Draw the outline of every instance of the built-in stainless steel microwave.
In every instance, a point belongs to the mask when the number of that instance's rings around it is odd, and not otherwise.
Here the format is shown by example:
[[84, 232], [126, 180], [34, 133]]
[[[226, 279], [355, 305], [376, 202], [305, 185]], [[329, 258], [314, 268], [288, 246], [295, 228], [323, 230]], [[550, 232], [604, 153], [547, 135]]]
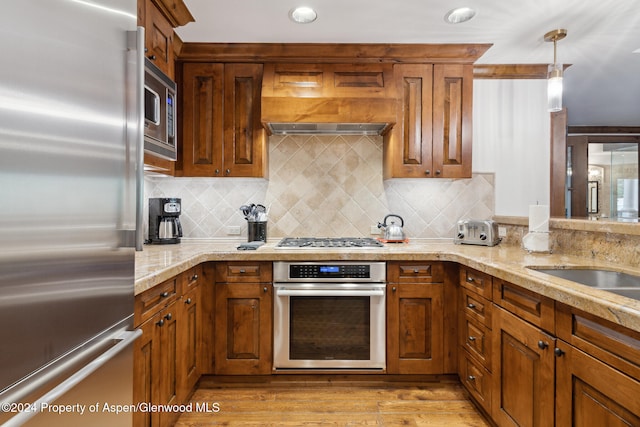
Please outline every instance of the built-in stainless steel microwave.
[[176, 83], [173, 81], [149, 60], [145, 58], [144, 122], [144, 147], [145, 151], [170, 160], [177, 160], [176, 116]]

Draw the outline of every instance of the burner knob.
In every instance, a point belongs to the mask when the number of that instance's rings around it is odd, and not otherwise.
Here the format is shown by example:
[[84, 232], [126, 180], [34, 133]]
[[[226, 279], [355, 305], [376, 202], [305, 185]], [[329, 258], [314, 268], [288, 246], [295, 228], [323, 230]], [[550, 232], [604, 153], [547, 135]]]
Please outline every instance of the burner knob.
[[481, 233], [479, 237], [480, 237], [480, 239], [484, 241], [485, 239], [486, 241], [487, 237], [486, 233]]
[[457, 235], [458, 239], [463, 239], [464, 237], [464, 233], [460, 232]]

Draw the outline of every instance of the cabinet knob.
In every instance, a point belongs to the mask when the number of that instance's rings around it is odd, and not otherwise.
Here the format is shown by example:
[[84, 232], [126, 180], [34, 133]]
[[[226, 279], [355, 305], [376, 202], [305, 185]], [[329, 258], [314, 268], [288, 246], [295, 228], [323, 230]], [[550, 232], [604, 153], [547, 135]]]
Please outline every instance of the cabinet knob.
[[148, 58], [149, 59], [153, 61], [155, 61], [156, 60], [156, 56], [154, 55], [149, 55]]
[[169, 292], [166, 291], [162, 293], [161, 292], [160, 297], [165, 298], [169, 296]]
[[172, 318], [172, 314], [170, 313], [167, 314], [163, 317], [168, 321], [170, 321]]
[[468, 339], [469, 341], [474, 342], [476, 339], [477, 338], [473, 336], [469, 336]]
[[242, 274], [246, 273], [246, 270], [245, 269], [241, 269], [238, 271]]
[[473, 277], [467, 277], [466, 281], [469, 283], [473, 283], [474, 281]]
[[564, 355], [565, 353], [562, 349], [558, 348], [555, 348], [554, 350], [554, 354], [558, 357], [560, 357]]
[[191, 304], [192, 301], [191, 298], [187, 298], [185, 301], [185, 304]]
[[266, 293], [268, 292], [268, 288], [266, 287], [267, 286], [263, 287], [263, 292]]
[[547, 348], [548, 348], [549, 344], [547, 342], [540, 340], [537, 345], [538, 345], [539, 348], [543, 350]]
[[226, 169], [225, 172], [225, 174], [229, 175], [231, 171], [229, 170], [231, 169]]
[[165, 322], [164, 319], [160, 319], [157, 323], [156, 321], [156, 325], [160, 327], [162, 327], [163, 326]]
[[436, 170], [436, 175], [440, 175], [441, 173], [441, 171], [440, 170]]
[[221, 174], [220, 173], [220, 169], [215, 169], [214, 173], [217, 175]]
[[475, 381], [476, 377], [472, 375], [469, 375], [468, 378], [469, 381]]
[[470, 303], [466, 306], [470, 309], [475, 309], [476, 307], [476, 305], [472, 303]]
[[392, 287], [392, 292], [396, 292], [396, 287], [394, 287], [396, 286]]
[[191, 281], [196, 281], [198, 280], [198, 276], [196, 273], [193, 277], [192, 275]]
[[425, 170], [425, 174], [428, 175], [432, 172], [429, 170]]

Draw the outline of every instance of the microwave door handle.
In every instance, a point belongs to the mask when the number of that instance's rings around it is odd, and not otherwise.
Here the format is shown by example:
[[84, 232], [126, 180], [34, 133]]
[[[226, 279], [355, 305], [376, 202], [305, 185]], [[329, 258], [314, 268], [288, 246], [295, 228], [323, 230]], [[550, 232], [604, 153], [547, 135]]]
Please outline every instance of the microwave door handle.
[[161, 121], [160, 101], [160, 97], [155, 95], [154, 100], [154, 124], [159, 125]]

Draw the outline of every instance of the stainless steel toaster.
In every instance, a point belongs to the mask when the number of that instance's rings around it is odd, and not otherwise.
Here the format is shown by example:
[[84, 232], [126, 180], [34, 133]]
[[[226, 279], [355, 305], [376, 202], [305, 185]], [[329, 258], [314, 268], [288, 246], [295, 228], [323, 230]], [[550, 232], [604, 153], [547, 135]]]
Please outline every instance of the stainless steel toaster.
[[464, 244], [490, 246], [496, 246], [501, 240], [498, 235], [498, 226], [497, 222], [490, 220], [477, 220], [467, 219], [458, 221], [456, 227], [456, 235], [454, 238], [454, 244]]

